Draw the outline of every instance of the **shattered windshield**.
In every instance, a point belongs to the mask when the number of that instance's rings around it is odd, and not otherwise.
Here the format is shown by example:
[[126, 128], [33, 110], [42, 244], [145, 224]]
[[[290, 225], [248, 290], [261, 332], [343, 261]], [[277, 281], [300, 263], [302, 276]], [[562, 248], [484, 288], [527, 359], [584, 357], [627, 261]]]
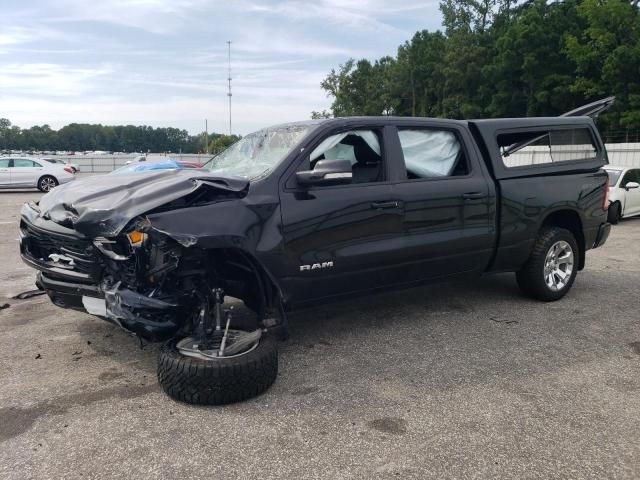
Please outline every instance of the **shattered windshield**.
[[293, 149], [309, 131], [309, 126], [297, 125], [295, 126], [269, 128], [247, 135], [204, 165], [212, 173], [228, 176], [234, 176], [254, 179], [264, 176], [274, 169]]

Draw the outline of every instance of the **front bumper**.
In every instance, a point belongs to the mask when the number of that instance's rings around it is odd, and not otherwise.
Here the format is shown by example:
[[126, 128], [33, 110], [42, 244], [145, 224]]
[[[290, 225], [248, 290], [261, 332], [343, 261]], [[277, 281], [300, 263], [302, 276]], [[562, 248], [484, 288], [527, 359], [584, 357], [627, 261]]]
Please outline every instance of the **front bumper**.
[[103, 259], [90, 240], [71, 230], [37, 216], [37, 211], [27, 205], [24, 207], [20, 225], [20, 251], [22, 260], [31, 267], [39, 271], [36, 282], [39, 288], [43, 289], [56, 306], [82, 311], [107, 320], [149, 341], [161, 341], [173, 337], [181, 326], [184, 316], [179, 304], [171, 298], [157, 298], [132, 290], [113, 280], [105, 281], [106, 274], [105, 263], [109, 260]]
[[611, 228], [611, 223], [604, 223], [600, 225], [593, 246], [593, 248], [597, 248], [605, 244], [609, 236]]

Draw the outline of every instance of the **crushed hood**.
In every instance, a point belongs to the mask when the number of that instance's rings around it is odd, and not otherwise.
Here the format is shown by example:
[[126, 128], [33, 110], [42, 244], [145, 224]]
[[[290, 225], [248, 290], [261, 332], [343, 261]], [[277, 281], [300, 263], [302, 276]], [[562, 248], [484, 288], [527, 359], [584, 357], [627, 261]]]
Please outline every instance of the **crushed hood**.
[[244, 179], [212, 176], [201, 170], [184, 170], [162, 170], [154, 172], [134, 173], [130, 175], [99, 175], [76, 181], [57, 187], [42, 197], [39, 203], [39, 215], [44, 218], [74, 229], [89, 237], [103, 236], [108, 237], [116, 236], [135, 217], [184, 197], [189, 197], [198, 202], [211, 202], [231, 196], [244, 197], [249, 189], [249, 181]]

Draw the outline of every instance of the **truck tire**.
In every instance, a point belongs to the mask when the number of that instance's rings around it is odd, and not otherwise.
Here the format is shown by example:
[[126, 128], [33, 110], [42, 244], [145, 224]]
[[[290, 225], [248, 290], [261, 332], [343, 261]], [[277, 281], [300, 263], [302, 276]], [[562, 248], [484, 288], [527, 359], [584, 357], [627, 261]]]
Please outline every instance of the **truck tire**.
[[530, 257], [521, 270], [516, 273], [517, 282], [520, 288], [527, 296], [544, 301], [552, 301], [559, 300], [570, 290], [577, 274], [579, 253], [578, 246], [574, 236], [569, 230], [556, 227], [545, 227], [538, 234]]
[[237, 402], [257, 396], [267, 390], [275, 381], [278, 371], [278, 354], [275, 340], [269, 336], [262, 336], [256, 348], [244, 354], [233, 357], [205, 360], [184, 355], [178, 351], [176, 346], [178, 339], [171, 340], [160, 348], [157, 373], [160, 385], [167, 394], [176, 400], [192, 404], [209, 405], [221, 405]]
[[612, 224], [618, 224], [621, 218], [621, 207], [620, 202], [617, 201], [610, 204], [608, 210], [608, 217], [607, 221]]

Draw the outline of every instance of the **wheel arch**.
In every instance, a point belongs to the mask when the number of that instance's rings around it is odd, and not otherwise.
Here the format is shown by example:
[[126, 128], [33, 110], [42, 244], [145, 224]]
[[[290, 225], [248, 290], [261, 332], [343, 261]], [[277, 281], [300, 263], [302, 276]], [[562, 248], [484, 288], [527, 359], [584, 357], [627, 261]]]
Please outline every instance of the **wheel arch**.
[[574, 236], [578, 245], [579, 250], [578, 255], [578, 270], [583, 270], [585, 263], [585, 259], [586, 249], [584, 232], [582, 219], [577, 211], [570, 209], [560, 209], [549, 213], [543, 220], [539, 228], [539, 232], [542, 228], [552, 226], [566, 229], [570, 231]]
[[46, 177], [50, 177], [54, 179], [57, 185], [61, 184], [60, 183], [57, 177], [54, 175], [50, 173], [45, 173], [38, 177], [38, 178], [36, 182], [36, 187], [40, 188], [39, 187], [41, 180]]
[[223, 269], [231, 267], [235, 270], [234, 274], [244, 272], [244, 279], [247, 280], [256, 287], [254, 298], [249, 298], [249, 303], [253, 303], [258, 306], [257, 313], [263, 317], [271, 311], [280, 309], [280, 303], [282, 299], [282, 290], [275, 277], [262, 262], [261, 262], [251, 253], [241, 248], [235, 247], [228, 248], [216, 248], [208, 249], [207, 253], [212, 266], [217, 269], [222, 265]]

